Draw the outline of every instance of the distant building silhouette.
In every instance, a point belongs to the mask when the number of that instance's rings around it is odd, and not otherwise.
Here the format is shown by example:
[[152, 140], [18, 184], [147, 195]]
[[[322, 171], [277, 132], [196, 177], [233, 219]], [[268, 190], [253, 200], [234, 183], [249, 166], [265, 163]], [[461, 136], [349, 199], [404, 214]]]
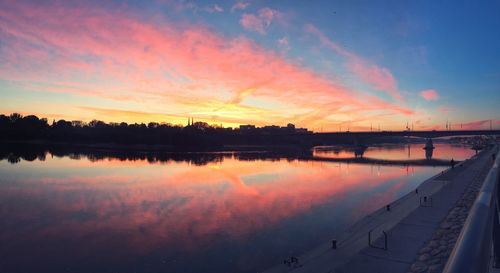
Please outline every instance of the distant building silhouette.
[[240, 131], [248, 131], [256, 129], [256, 126], [254, 125], [240, 125], [239, 127]]

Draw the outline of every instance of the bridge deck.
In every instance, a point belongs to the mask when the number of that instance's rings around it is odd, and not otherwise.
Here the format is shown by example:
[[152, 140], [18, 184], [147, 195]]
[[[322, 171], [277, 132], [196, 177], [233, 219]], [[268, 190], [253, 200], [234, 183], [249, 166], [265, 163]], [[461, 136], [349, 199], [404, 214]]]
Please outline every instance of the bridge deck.
[[394, 136], [407, 137], [405, 136], [428, 138], [444, 137], [455, 136], [463, 136], [494, 135], [500, 135], [500, 130], [435, 130], [431, 130], [429, 131], [379, 131], [357, 132], [336, 132], [314, 133], [315, 136], [348, 137], [383, 137]]

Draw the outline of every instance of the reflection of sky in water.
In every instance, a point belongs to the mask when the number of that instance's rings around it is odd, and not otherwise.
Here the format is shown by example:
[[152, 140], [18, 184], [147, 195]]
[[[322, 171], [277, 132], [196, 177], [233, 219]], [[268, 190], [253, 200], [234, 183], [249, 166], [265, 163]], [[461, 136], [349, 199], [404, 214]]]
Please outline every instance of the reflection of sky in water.
[[[408, 160], [425, 159], [425, 152], [424, 148], [425, 144], [387, 144], [382, 146], [371, 146], [366, 149], [363, 154], [363, 157], [390, 160]], [[452, 158], [456, 160], [462, 160], [466, 159], [476, 152], [471, 150], [470, 146], [460, 145], [455, 145], [434, 143], [435, 148], [433, 151], [432, 158], [439, 159], [451, 160]], [[354, 158], [354, 148], [350, 147], [345, 148], [332, 146], [314, 150], [314, 155], [323, 157], [336, 158]]]
[[[1, 268], [14, 272], [32, 271], [43, 272], [73, 271], [78, 272], [235, 272], [252, 272], [277, 262], [287, 255], [297, 254], [331, 238], [359, 218], [414, 189], [419, 183], [442, 169], [431, 167], [399, 167], [301, 161], [238, 161], [231, 158], [201, 166], [172, 162], [161, 164], [150, 164], [145, 161], [121, 161], [110, 159], [94, 162], [47, 156], [46, 161], [21, 162], [14, 165], [0, 160], [0, 242]], [[457, 147], [439, 146], [436, 151], [444, 147], [455, 154], [470, 155], [474, 152]], [[392, 149], [385, 153], [392, 156]]]

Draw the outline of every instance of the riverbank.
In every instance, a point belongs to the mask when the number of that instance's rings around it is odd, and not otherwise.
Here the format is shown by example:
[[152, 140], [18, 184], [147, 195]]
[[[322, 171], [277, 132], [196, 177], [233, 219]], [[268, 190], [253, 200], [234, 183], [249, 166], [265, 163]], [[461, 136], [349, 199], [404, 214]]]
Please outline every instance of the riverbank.
[[[407, 272], [415, 260], [420, 249], [431, 239], [433, 234], [463, 194], [466, 188], [472, 183], [481, 179], [481, 174], [488, 170], [491, 159], [491, 149], [478, 154], [456, 166], [441, 173], [425, 181], [414, 191], [391, 203], [389, 212], [385, 207], [378, 210], [362, 219], [336, 238], [337, 249], [332, 249], [332, 243], [328, 242], [298, 257], [299, 262], [291, 266], [280, 264], [264, 272]], [[384, 231], [387, 235], [388, 250], [382, 249], [384, 245], [383, 235]], [[371, 235], [374, 247], [368, 246], [368, 235], [371, 231]], [[422, 271], [414, 272], [425, 272], [428, 268], [421, 267]]]

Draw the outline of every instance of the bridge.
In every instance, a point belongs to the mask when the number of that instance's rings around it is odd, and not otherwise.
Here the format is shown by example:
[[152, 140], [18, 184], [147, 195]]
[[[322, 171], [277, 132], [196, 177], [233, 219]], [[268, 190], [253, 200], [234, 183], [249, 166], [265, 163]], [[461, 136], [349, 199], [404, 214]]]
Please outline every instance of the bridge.
[[442, 130], [414, 131], [408, 130], [406, 131], [391, 131], [347, 132], [334, 132], [314, 133], [301, 136], [305, 136], [302, 140], [314, 145], [328, 144], [345, 143], [356, 144], [379, 139], [394, 137], [412, 137], [430, 139], [443, 137], [462, 136], [495, 136], [500, 135], [500, 130]]
[[317, 133], [313, 133], [314, 136], [344, 138], [348, 137], [353, 138], [369, 138], [392, 137], [409, 137], [430, 138], [434, 138], [456, 136], [468, 136], [491, 135], [500, 135], [500, 130], [433, 130], [429, 131], [385, 131], [343, 132], [333, 132]]

